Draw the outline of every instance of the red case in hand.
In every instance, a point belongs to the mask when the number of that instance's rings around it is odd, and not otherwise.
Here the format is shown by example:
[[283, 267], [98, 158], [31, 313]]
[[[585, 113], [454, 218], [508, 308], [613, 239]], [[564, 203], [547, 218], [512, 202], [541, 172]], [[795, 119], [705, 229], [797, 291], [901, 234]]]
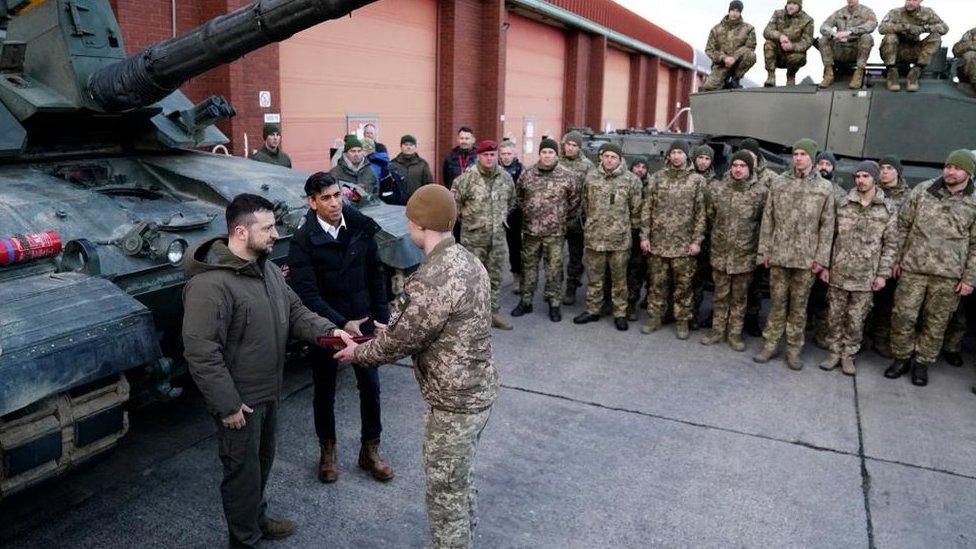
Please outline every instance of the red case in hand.
[[[318, 345], [324, 347], [341, 346], [345, 346], [345, 344], [341, 337], [335, 336], [319, 336], [316, 341]], [[355, 343], [362, 343], [374, 339], [376, 335], [359, 335], [352, 338]]]

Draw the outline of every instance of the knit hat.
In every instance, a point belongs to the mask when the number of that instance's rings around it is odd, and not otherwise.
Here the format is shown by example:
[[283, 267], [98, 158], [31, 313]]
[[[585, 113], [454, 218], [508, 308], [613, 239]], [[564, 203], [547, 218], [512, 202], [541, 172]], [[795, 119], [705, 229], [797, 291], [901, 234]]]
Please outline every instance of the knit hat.
[[543, 138], [540, 143], [539, 149], [540, 153], [543, 149], [550, 149], [559, 154], [559, 144], [554, 140], [550, 138]]
[[483, 140], [477, 143], [476, 150], [477, 154], [480, 154], [488, 152], [498, 152], [498, 146], [496, 142], [492, 140]]
[[752, 138], [746, 138], [740, 142], [738, 146], [738, 150], [747, 150], [753, 153], [757, 158], [761, 157], [761, 149], [759, 145], [758, 141]]
[[819, 153], [816, 157], [815, 161], [819, 163], [822, 160], [826, 160], [830, 162], [832, 166], [836, 168], [837, 160], [834, 154], [830, 150], [826, 150]]
[[730, 2], [728, 11], [736, 10], [737, 11], [742, 12], [744, 7], [743, 2], [739, 0], [734, 0]]
[[813, 140], [809, 138], [803, 138], [795, 142], [792, 148], [793, 151], [798, 150], [802, 150], [810, 156], [811, 160], [817, 156], [818, 144]]
[[796, 4], [802, 8], [803, 3], [802, 0], [787, 0], [786, 3], [786, 4], [790, 4], [791, 3]]
[[563, 137], [562, 142], [564, 144], [568, 142], [572, 142], [581, 147], [583, 146], [584, 137], [581, 132], [577, 131], [570, 131]]
[[645, 167], [649, 167], [649, 162], [647, 157], [643, 155], [638, 155], [632, 160], [631, 164], [631, 168], [640, 164], [644, 165]]
[[603, 156], [602, 155], [606, 152], [613, 152], [623, 159], [623, 152], [621, 147], [617, 144], [608, 142], [601, 145], [599, 149], [599, 155]]
[[360, 140], [357, 135], [353, 134], [349, 134], [345, 136], [344, 143], [343, 152], [347, 152], [354, 148], [363, 148], [363, 144]]
[[866, 160], [859, 163], [856, 168], [854, 172], [855, 175], [860, 172], [868, 173], [872, 177], [875, 182], [879, 182], [880, 166], [875, 162], [870, 160]]
[[895, 155], [888, 155], [880, 159], [879, 165], [887, 165], [891, 166], [895, 169], [899, 176], [901, 176], [903, 169], [901, 162], [899, 157]]
[[376, 150], [376, 144], [374, 140], [370, 138], [363, 138], [361, 141], [363, 150], [368, 153]]
[[412, 194], [406, 205], [406, 215], [408, 219], [425, 229], [443, 232], [451, 231], [457, 217], [457, 204], [451, 191], [439, 184], [428, 184], [420, 187]]
[[958, 167], [966, 172], [971, 176], [976, 172], [976, 158], [971, 151], [964, 149], [959, 149], [950, 153], [945, 162], [946, 166], [950, 164]]
[[263, 127], [262, 135], [265, 140], [269, 135], [276, 134], [280, 135], [281, 131], [280, 129], [280, 125], [276, 123], [265, 123]]
[[672, 141], [667, 150], [666, 155], [670, 155], [672, 151], [677, 149], [683, 151], [687, 156], [690, 151], [690, 147], [687, 141], [680, 139]]
[[714, 159], [714, 151], [709, 145], [703, 144], [694, 148], [691, 157], [696, 160], [699, 156], [706, 156], [710, 159]]
[[408, 144], [417, 145], [417, 141], [415, 137], [411, 135], [407, 134], [407, 135], [402, 136], [400, 143], [401, 145]]
[[750, 176], [754, 173], [755, 167], [755, 157], [750, 151], [746, 150], [741, 150], [735, 153], [734, 153], [731, 159], [730, 164], [737, 160], [741, 161], [745, 163], [749, 169]]

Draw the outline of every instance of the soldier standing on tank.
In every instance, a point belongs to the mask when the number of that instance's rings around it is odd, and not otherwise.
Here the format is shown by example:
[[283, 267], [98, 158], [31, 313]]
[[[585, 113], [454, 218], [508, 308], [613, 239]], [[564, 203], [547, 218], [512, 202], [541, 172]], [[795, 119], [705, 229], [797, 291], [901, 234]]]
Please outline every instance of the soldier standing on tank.
[[[884, 358], [892, 358], [890, 343], [891, 315], [897, 279], [891, 278], [887, 282], [884, 288], [875, 292], [868, 329], [873, 341], [873, 350]], [[899, 210], [907, 197], [910, 190], [906, 181], [902, 176], [902, 165], [900, 159], [894, 155], [889, 155], [882, 158], [879, 162], [879, 187], [885, 193], [885, 197]]]
[[693, 287], [696, 268], [706, 227], [705, 196], [706, 180], [688, 164], [689, 145], [686, 141], [679, 139], [672, 142], [667, 152], [667, 165], [650, 177], [641, 212], [641, 249], [650, 256], [649, 268], [650, 274], [648, 305], [648, 318], [640, 332], [650, 334], [660, 327], [668, 300], [668, 285], [673, 289], [673, 302], [677, 338], [683, 340], [689, 337], [690, 322], [693, 312]]
[[630, 253], [632, 229], [639, 226], [641, 211], [641, 184], [635, 175], [625, 168], [621, 147], [612, 143], [606, 143], [600, 147], [600, 166], [588, 175], [583, 185], [582, 208], [586, 221], [584, 228], [588, 285], [585, 311], [573, 319], [574, 324], [583, 324], [598, 320], [604, 294], [605, 273], [609, 265], [610, 270], [613, 312], [616, 329], [623, 331], [629, 329], [626, 316], [627, 296], [627, 261]]
[[[641, 292], [648, 280], [648, 274], [647, 265], [648, 259], [638, 245], [639, 241], [639, 229], [634, 228], [632, 232], [632, 239], [633, 243], [628, 261], [627, 280], [628, 294], [627, 315], [628, 321], [636, 321], [638, 317], [637, 309], [641, 296]], [[648, 159], [644, 156], [637, 156], [630, 164], [631, 172], [640, 179], [642, 202], [648, 181]]]
[[756, 52], [757, 41], [754, 27], [742, 20], [743, 3], [739, 0], [734, 0], [730, 3], [728, 12], [721, 22], [711, 29], [705, 49], [705, 53], [712, 62], [711, 72], [702, 86], [701, 91], [709, 91], [727, 88], [741, 88], [740, 80], [756, 62]]
[[746, 347], [741, 336], [747, 301], [749, 284], [756, 266], [759, 235], [763, 209], [768, 193], [767, 187], [758, 181], [754, 175], [755, 157], [747, 151], [742, 150], [733, 155], [729, 172], [720, 180], [711, 181], [707, 196], [707, 210], [711, 233], [712, 253], [710, 259], [715, 290], [711, 331], [700, 339], [703, 345], [711, 345], [727, 340], [731, 348], [737, 351], [744, 351]]
[[523, 212], [521, 262], [522, 270], [521, 301], [511, 313], [514, 318], [532, 312], [534, 295], [538, 277], [538, 265], [541, 258], [544, 264], [545, 280], [544, 296], [549, 308], [549, 319], [554, 322], [561, 322], [561, 306], [564, 259], [563, 255], [566, 225], [570, 213], [577, 210], [580, 199], [575, 172], [559, 164], [559, 144], [548, 137], [540, 142], [539, 163], [524, 170], [516, 184], [516, 202]]
[[[700, 314], [701, 308], [704, 298], [705, 285], [711, 281], [710, 250], [710, 228], [706, 214], [706, 229], [701, 248], [701, 252], [697, 257], [697, 263], [695, 277], [693, 285], [693, 296], [692, 317], [690, 321], [691, 330], [697, 330], [699, 326], [708, 324], [708, 318], [701, 319]], [[714, 165], [714, 150], [708, 144], [702, 144], [693, 149], [691, 156], [695, 171], [705, 179], [704, 190], [706, 194], [711, 190], [711, 183], [721, 181], [721, 178], [716, 176]]]
[[953, 46], [952, 52], [957, 61], [957, 74], [961, 82], [968, 82], [974, 94], [976, 91], [976, 27], [966, 32], [962, 37], [960, 41]]
[[512, 330], [512, 325], [499, 314], [500, 306], [499, 297], [503, 264], [508, 252], [504, 225], [508, 215], [515, 204], [515, 194], [514, 183], [509, 175], [498, 163], [498, 147], [495, 141], [483, 140], [476, 147], [477, 159], [474, 167], [466, 171], [453, 182], [452, 191], [456, 199], [458, 212], [457, 221], [461, 223], [460, 243], [482, 261], [488, 271], [491, 284], [491, 295], [492, 327], [504, 330]]
[[813, 45], [814, 21], [802, 8], [802, 0], [787, 0], [784, 9], [776, 10], [763, 33], [765, 39], [764, 48], [765, 67], [769, 76], [763, 86], [772, 87], [776, 85], [775, 69], [780, 68], [787, 68], [787, 85], [794, 86], [797, 71], [807, 63], [806, 51]]
[[874, 45], [872, 34], [878, 25], [876, 14], [868, 7], [860, 4], [860, 0], [847, 0], [847, 6], [836, 11], [824, 21], [820, 28], [821, 37], [819, 41], [819, 48], [825, 69], [819, 88], [829, 88], [834, 83], [834, 62], [855, 63], [855, 71], [849, 84], [849, 89], [860, 89], [863, 85], [866, 65]]
[[[919, 76], [941, 46], [942, 38], [948, 31], [948, 26], [932, 9], [921, 6], [923, 0], [905, 0], [905, 7], [892, 9], [880, 24], [879, 30], [883, 37], [880, 49], [881, 57], [887, 68], [887, 90], [892, 91], [900, 91], [899, 73], [898, 64], [913, 64], [906, 77], [906, 90], [912, 92], [917, 91], [919, 87]], [[921, 39], [921, 34], [928, 34], [925, 38]]]
[[814, 168], [813, 161], [817, 151], [817, 144], [811, 139], [803, 138], [793, 145], [793, 168], [779, 176], [771, 188], [763, 213], [758, 254], [760, 262], [770, 270], [770, 309], [763, 335], [765, 342], [762, 350], [753, 360], [758, 363], [766, 363], [777, 354], [780, 340], [785, 332], [787, 343], [786, 363], [790, 369], [800, 370], [803, 366], [800, 356], [803, 347], [808, 297], [815, 277], [824, 268], [829, 268], [831, 246], [834, 233], [835, 200], [831, 186]]
[[425, 185], [412, 195], [406, 208], [411, 239], [425, 251], [426, 259], [407, 280], [404, 294], [395, 305], [390, 326], [374, 340], [358, 345], [345, 335], [346, 347], [334, 356], [337, 360], [371, 366], [385, 365], [411, 355], [422, 396], [427, 404], [422, 452], [426, 481], [426, 507], [434, 549], [472, 548], [477, 520], [473, 470], [477, 448], [499, 390], [499, 375], [493, 363], [492, 336], [489, 320], [491, 296], [489, 277], [480, 261], [468, 251], [455, 243], [451, 231], [456, 215], [456, 206], [450, 192], [440, 185]]
[[829, 307], [827, 337], [830, 354], [818, 367], [829, 372], [840, 364], [844, 375], [855, 375], [854, 355], [860, 350], [865, 319], [871, 308], [873, 293], [883, 289], [890, 277], [898, 243], [897, 210], [894, 204], [886, 199], [883, 191], [877, 185], [880, 168], [874, 161], [864, 161], [854, 171], [855, 187], [837, 207], [835, 235], [830, 269], [824, 268], [819, 275], [820, 280], [829, 285]]
[[262, 148], [253, 151], [250, 158], [256, 161], [273, 164], [288, 168], [292, 168], [292, 163], [289, 156], [281, 150], [281, 132], [279, 124], [270, 123], [266, 123], [263, 127], [262, 133], [264, 141]]
[[[584, 250], [584, 235], [581, 209], [571, 212], [570, 220], [567, 224], [566, 237], [568, 255], [566, 273], [565, 293], [562, 305], [574, 305], [576, 298], [576, 292], [581, 283], [584, 270], [583, 260]], [[583, 154], [582, 149], [584, 138], [579, 131], [571, 131], [564, 136], [562, 142], [562, 153], [559, 164], [574, 171], [577, 175], [577, 183], [580, 194], [587, 176], [596, 169], [592, 161]]]
[[[973, 180], [976, 160], [969, 150], [957, 150], [948, 155], [941, 177], [921, 183], [912, 190], [899, 213], [899, 235], [902, 240], [897, 262], [892, 272], [900, 279], [894, 298], [891, 328], [891, 343], [894, 360], [884, 375], [893, 380], [912, 370], [912, 383], [922, 387], [928, 383], [928, 367], [934, 363], [941, 349], [946, 328], [962, 297], [970, 295], [976, 282], [976, 184]], [[916, 335], [916, 325], [921, 312], [922, 331]]]

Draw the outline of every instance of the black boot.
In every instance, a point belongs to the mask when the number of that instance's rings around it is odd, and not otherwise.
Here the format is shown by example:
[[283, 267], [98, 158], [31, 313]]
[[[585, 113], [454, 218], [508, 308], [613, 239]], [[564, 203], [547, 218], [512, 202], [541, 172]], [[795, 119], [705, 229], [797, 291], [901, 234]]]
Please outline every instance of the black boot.
[[912, 384], [920, 387], [928, 385], [928, 365], [917, 361], [913, 364], [911, 380]]
[[594, 314], [589, 313], [584, 311], [584, 312], [580, 314], [573, 318], [573, 324], [585, 324], [590, 322], [594, 322], [600, 319], [600, 315]]
[[614, 319], [614, 323], [617, 330], [622, 331], [627, 331], [629, 327], [628, 320], [624, 317], [617, 317]]
[[896, 379], [908, 372], [911, 368], [911, 359], [900, 359], [896, 358], [884, 373], [885, 378]]
[[959, 367], [963, 366], [963, 358], [960, 352], [955, 352], [943, 351], [943, 356], [946, 362], [950, 365], [954, 367]]
[[744, 330], [750, 337], [762, 337], [762, 330], [760, 326], [758, 314], [746, 314], [744, 321]]
[[532, 313], [533, 309], [533, 305], [524, 301], [520, 301], [518, 305], [511, 311], [511, 317], [518, 317], [522, 316], [526, 314]]
[[552, 322], [561, 322], [562, 318], [560, 305], [549, 305], [549, 317]]

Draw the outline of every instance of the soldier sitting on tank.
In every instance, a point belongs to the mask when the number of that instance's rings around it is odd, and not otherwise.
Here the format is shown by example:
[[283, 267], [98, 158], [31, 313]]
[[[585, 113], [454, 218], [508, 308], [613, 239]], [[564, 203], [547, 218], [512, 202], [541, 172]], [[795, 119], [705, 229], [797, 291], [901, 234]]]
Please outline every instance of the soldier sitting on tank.
[[701, 88], [702, 92], [720, 89], [741, 88], [740, 80], [756, 62], [755, 50], [757, 43], [754, 27], [742, 20], [743, 1], [734, 0], [730, 3], [728, 13], [721, 22], [711, 29], [705, 51], [712, 63], [711, 72]]
[[281, 150], [281, 133], [279, 124], [265, 123], [263, 129], [264, 144], [262, 148], [253, 151], [251, 155], [251, 159], [256, 161], [279, 165], [287, 168], [291, 168], [292, 164], [289, 156]]
[[763, 34], [765, 39], [764, 50], [765, 65], [768, 77], [763, 86], [770, 87], [776, 86], [775, 69], [780, 68], [787, 68], [787, 85], [794, 86], [797, 71], [807, 63], [806, 51], [812, 46], [814, 25], [812, 17], [802, 10], [802, 0], [788, 0], [784, 8], [775, 11]]
[[874, 44], [872, 34], [878, 25], [876, 14], [868, 7], [860, 4], [860, 0], [847, 0], [847, 6], [838, 10], [825, 20], [820, 29], [821, 36], [819, 46], [824, 66], [823, 78], [819, 86], [824, 89], [830, 87], [834, 80], [834, 63], [855, 64], [855, 70], [849, 85], [849, 89], [860, 89], [863, 85], [863, 79], [867, 62]]
[[953, 46], [952, 52], [957, 60], [957, 75], [960, 81], [969, 83], [972, 91], [976, 94], [976, 28], [967, 31], [963, 36], [962, 39]]
[[[948, 31], [948, 27], [932, 9], [921, 6], [922, 0], [905, 0], [905, 7], [892, 9], [886, 16], [879, 27], [880, 33], [884, 36], [880, 48], [881, 57], [887, 68], [887, 87], [889, 91], [900, 91], [901, 87], [899, 81], [900, 76], [898, 66], [913, 64], [906, 77], [906, 90], [913, 92], [919, 89], [919, 78], [924, 68], [931, 60], [934, 54], [941, 46], [941, 39]], [[921, 39], [921, 34], [928, 34], [925, 38]]]

